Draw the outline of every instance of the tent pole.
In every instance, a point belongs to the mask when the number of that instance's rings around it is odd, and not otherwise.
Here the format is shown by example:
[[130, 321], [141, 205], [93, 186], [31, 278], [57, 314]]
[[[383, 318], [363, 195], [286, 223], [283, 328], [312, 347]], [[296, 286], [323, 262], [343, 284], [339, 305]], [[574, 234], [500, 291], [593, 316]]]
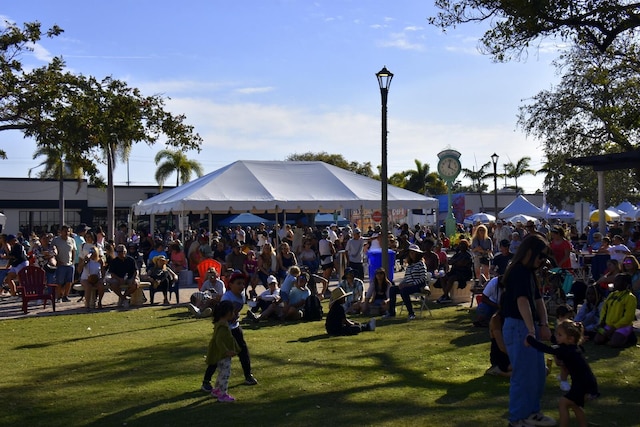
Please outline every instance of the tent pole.
[[599, 224], [599, 232], [606, 236], [606, 230], [605, 197], [604, 175], [604, 171], [597, 171], [598, 194]]
[[209, 245], [211, 245], [211, 241], [213, 233], [213, 228], [212, 213], [209, 209], [208, 216], [208, 230], [209, 234], [208, 235]]

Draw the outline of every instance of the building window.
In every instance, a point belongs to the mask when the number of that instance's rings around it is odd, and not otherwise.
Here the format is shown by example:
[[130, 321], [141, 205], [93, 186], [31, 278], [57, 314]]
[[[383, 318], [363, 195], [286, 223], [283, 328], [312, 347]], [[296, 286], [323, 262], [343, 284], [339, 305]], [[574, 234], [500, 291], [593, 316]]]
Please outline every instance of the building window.
[[[59, 210], [47, 210], [45, 211], [19, 211], [19, 227], [21, 232], [26, 235], [30, 234], [33, 231], [37, 233], [48, 232], [53, 229], [57, 229], [59, 222]], [[65, 210], [64, 221], [65, 224], [76, 225], [80, 223], [80, 211], [69, 210]]]

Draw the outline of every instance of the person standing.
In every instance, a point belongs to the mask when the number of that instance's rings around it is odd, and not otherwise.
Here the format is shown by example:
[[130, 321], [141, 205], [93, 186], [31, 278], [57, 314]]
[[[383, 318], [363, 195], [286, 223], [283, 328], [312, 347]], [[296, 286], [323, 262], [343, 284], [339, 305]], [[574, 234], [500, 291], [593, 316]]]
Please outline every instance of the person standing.
[[76, 256], [77, 249], [75, 239], [69, 234], [69, 225], [63, 225], [60, 230], [60, 234], [53, 239], [52, 244], [57, 249], [56, 262], [57, 260], [56, 279], [58, 286], [58, 299], [63, 302], [70, 302], [68, 297], [74, 277], [75, 272], [74, 265], [74, 260]]
[[251, 363], [249, 351], [243, 335], [243, 331], [239, 322], [239, 314], [245, 303], [245, 295], [244, 291], [245, 281], [245, 275], [240, 272], [233, 272], [229, 279], [229, 286], [228, 291], [223, 294], [221, 301], [229, 301], [233, 304], [234, 310], [234, 316], [229, 322], [229, 327], [233, 336], [240, 348], [238, 355], [241, 363], [245, 378], [244, 385], [257, 385], [258, 383], [251, 371]]
[[[229, 301], [224, 301], [216, 306], [213, 313], [214, 332], [209, 344], [206, 358], [207, 366], [201, 389], [209, 393], [220, 402], [234, 402], [236, 399], [228, 394], [228, 383], [231, 371], [231, 358], [241, 351], [240, 347], [234, 338], [229, 327], [229, 322], [234, 318], [234, 305]], [[214, 388], [211, 384], [211, 379], [217, 367], [218, 373]]]
[[545, 305], [539, 290], [537, 272], [546, 262], [551, 255], [547, 240], [539, 234], [534, 233], [523, 240], [506, 271], [503, 280], [505, 289], [502, 300], [501, 311], [504, 318], [503, 333], [504, 341], [512, 366], [512, 371], [509, 394], [509, 426], [515, 427], [536, 426], [555, 426], [555, 420], [541, 413], [541, 400], [544, 390], [546, 375], [544, 354], [531, 347], [527, 341], [528, 335], [545, 341], [551, 338]]
[[17, 292], [15, 281], [16, 281], [19, 271], [28, 266], [29, 262], [24, 247], [17, 239], [16, 235], [7, 235], [6, 241], [10, 248], [8, 255], [10, 268], [4, 280], [4, 283], [9, 286], [9, 291], [12, 296], [16, 296]]
[[[330, 240], [329, 230], [324, 229], [322, 232], [322, 239], [318, 243], [320, 260], [323, 278], [329, 281], [334, 270], [334, 256], [336, 252], [334, 245]], [[324, 285], [321, 294], [323, 298], [329, 296], [327, 293], [328, 286]]]
[[348, 261], [348, 267], [354, 269], [357, 279], [364, 280], [363, 255], [364, 241], [361, 237], [361, 231], [358, 227], [353, 230], [353, 238], [347, 242], [345, 248]]

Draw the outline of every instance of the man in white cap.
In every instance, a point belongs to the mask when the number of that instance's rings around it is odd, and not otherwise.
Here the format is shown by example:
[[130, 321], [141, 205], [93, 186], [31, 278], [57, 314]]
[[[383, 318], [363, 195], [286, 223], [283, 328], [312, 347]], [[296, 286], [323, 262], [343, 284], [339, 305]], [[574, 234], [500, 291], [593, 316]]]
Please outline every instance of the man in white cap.
[[[249, 318], [256, 322], [263, 318], [266, 319], [273, 315], [279, 317], [282, 313], [282, 307], [280, 303], [280, 290], [278, 286], [278, 281], [276, 277], [270, 274], [267, 279], [267, 283], [268, 289], [266, 290], [257, 297], [256, 304], [247, 314]], [[263, 310], [261, 314], [257, 314], [259, 310]]]
[[345, 249], [348, 261], [348, 266], [354, 270], [357, 278], [364, 281], [363, 255], [364, 241], [361, 237], [361, 231], [358, 227], [353, 230], [353, 238], [346, 243]]

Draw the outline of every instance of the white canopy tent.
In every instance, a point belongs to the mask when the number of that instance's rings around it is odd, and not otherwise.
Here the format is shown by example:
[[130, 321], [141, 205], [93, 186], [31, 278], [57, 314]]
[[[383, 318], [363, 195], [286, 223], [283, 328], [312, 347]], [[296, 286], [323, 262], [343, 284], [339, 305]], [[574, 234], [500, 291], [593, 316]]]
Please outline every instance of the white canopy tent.
[[511, 217], [515, 215], [525, 215], [537, 218], [543, 218], [545, 215], [542, 209], [529, 202], [524, 196], [520, 195], [516, 198], [499, 213], [498, 218], [507, 218]]
[[[133, 208], [135, 215], [204, 213], [233, 213], [250, 212], [254, 214], [288, 212], [333, 212], [343, 209], [381, 209], [381, 185], [379, 181], [321, 162], [285, 161], [237, 161], [188, 183], [154, 196], [147, 200], [138, 202]], [[388, 208], [430, 209], [438, 207], [438, 200], [389, 185], [388, 190]]]

